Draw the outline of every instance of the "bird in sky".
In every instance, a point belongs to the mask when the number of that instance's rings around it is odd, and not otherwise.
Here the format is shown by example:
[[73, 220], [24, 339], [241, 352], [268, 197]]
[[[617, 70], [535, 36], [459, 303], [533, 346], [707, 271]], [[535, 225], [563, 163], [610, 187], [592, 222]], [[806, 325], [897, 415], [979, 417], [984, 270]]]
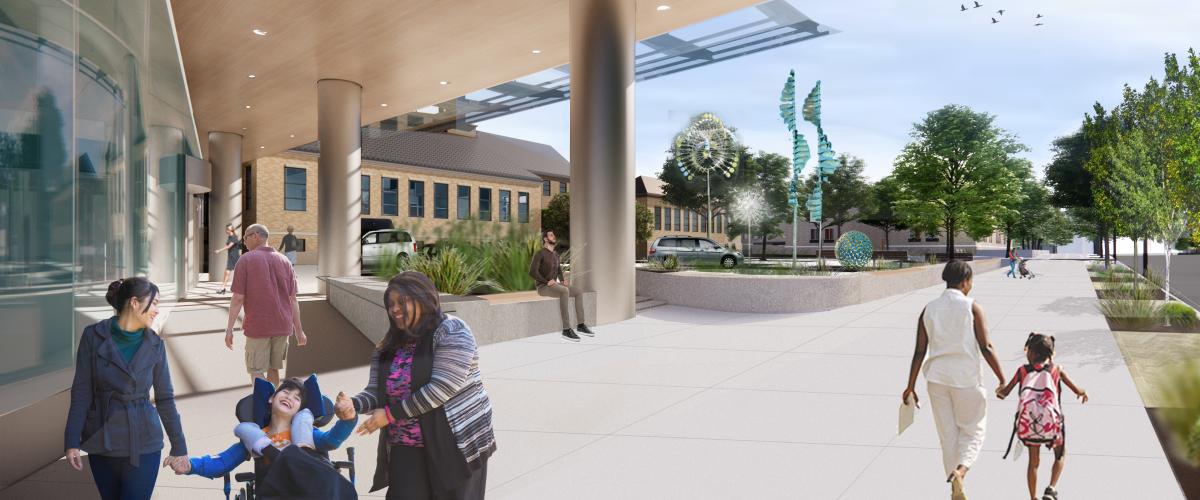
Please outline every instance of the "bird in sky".
[[974, 8], [979, 8], [983, 6], [982, 4], [977, 1], [974, 1]]
[[1039, 13], [1040, 14], [1037, 14], [1035, 18], [1039, 18], [1037, 19], [1043, 18], [1043, 15]]
[[997, 11], [999, 15], [1003, 16], [1005, 11], [1005, 9], [1001, 9]]
[[991, 22], [992, 24], [996, 24], [1000, 21], [997, 21], [995, 18], [991, 18]]
[[1039, 27], [1044, 25], [1044, 23], [1037, 23], [1036, 22], [1035, 27]]
[[965, 6], [964, 4], [960, 4], [960, 11], [964, 11], [968, 10]]

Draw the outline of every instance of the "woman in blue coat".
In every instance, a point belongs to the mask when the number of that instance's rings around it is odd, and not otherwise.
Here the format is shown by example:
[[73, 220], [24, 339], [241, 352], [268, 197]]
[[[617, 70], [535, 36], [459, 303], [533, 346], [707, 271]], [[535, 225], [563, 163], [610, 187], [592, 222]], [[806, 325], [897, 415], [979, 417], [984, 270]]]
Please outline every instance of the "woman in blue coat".
[[[149, 499], [157, 479], [159, 459], [162, 453], [164, 427], [171, 443], [169, 455], [162, 463], [164, 467], [188, 460], [181, 421], [176, 408], [163, 341], [150, 327], [158, 313], [158, 287], [144, 278], [129, 278], [112, 282], [105, 297], [117, 315], [86, 327], [79, 341], [75, 375], [71, 390], [71, 402], [65, 432], [65, 448], [68, 461], [76, 470], [82, 470], [81, 450], [89, 453], [89, 466], [101, 497], [105, 500]], [[150, 396], [151, 386], [154, 392], [152, 405]]]

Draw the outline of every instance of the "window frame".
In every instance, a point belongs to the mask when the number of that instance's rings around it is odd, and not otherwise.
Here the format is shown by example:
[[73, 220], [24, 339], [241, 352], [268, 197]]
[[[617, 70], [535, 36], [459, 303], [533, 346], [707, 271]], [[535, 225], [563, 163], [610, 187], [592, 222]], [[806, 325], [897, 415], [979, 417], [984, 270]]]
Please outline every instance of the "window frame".
[[[285, 211], [302, 212], [307, 211], [307, 168], [290, 166], [284, 165], [283, 206]], [[298, 198], [294, 196], [289, 196], [288, 191], [288, 187], [300, 187], [301, 196]], [[301, 177], [301, 182], [298, 184], [291, 179], [292, 174], [299, 172]], [[288, 204], [298, 200], [300, 204], [300, 208], [293, 208]]]
[[[493, 196], [492, 198], [493, 189], [489, 187], [478, 187], [478, 210], [479, 220], [484, 221], [492, 221], [493, 207]], [[486, 193], [486, 198], [484, 195]]]
[[[433, 219], [449, 219], [449, 184], [445, 183], [440, 183], [434, 182], [433, 185], [434, 196]], [[444, 191], [442, 201], [444, 202], [444, 206], [439, 206], [439, 187]]]
[[[517, 223], [529, 223], [529, 214], [530, 194], [527, 192], [523, 192], [517, 191]], [[524, 202], [521, 202], [522, 198], [524, 198]]]
[[549, 196], [551, 192], [551, 180], [543, 180], [542, 187], [542, 196]]
[[[399, 216], [399, 178], [385, 177], [381, 177], [381, 214], [384, 216]], [[394, 200], [391, 204], [392, 210], [390, 214], [388, 210], [389, 205], [388, 200], [389, 189], [386, 187], [390, 180], [394, 187], [390, 190]]]
[[[458, 220], [466, 220], [470, 218], [471, 210], [471, 195], [472, 187], [469, 185], [456, 185], [456, 212]], [[465, 203], [464, 202], [463, 189], [466, 188]]]
[[[425, 208], [424, 190], [425, 184], [424, 180], [409, 179], [409, 185], [408, 187], [409, 201], [408, 205], [409, 209], [408, 217], [412, 218], [424, 218]], [[414, 200], [414, 188], [420, 187], [416, 191], [417, 195]]]
[[[366, 174], [360, 175], [360, 187], [362, 194], [360, 205], [360, 215], [370, 215], [371, 202], [370, 198], [371, 192], [371, 176]], [[365, 182], [365, 187], [361, 185]]]
[[512, 190], [499, 189], [498, 218], [496, 219], [500, 222], [511, 222], [512, 217], [511, 206]]
[[654, 230], [661, 230], [662, 228], [661, 220], [662, 212], [662, 207], [656, 206], [654, 209]]

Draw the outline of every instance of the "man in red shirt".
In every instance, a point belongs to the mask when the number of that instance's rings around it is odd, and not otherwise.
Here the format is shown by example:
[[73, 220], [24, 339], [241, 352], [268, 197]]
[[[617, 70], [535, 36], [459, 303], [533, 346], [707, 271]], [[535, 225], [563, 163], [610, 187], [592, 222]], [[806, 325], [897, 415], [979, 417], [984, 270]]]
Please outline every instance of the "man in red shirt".
[[307, 338], [303, 331], [298, 303], [296, 299], [297, 286], [293, 268], [287, 258], [268, 245], [268, 229], [260, 224], [252, 224], [247, 230], [243, 241], [249, 250], [237, 262], [231, 289], [232, 293], [225, 339], [226, 346], [232, 350], [234, 325], [244, 306], [243, 332], [247, 338], [245, 353], [245, 363], [253, 384], [253, 378], [264, 378], [278, 386], [288, 347], [288, 338], [294, 333], [300, 346], [307, 344]]

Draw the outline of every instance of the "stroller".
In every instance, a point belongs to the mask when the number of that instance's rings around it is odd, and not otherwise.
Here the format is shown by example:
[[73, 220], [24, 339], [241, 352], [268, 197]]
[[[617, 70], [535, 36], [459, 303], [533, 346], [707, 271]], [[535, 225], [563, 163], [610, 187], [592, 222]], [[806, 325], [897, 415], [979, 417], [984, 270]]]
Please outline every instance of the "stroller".
[[1019, 262], [1018, 268], [1021, 278], [1027, 278], [1032, 279], [1038, 276], [1027, 268], [1027, 259], [1021, 258]]
[[[235, 416], [239, 422], [260, 422], [265, 417], [266, 407], [266, 396], [273, 392], [271, 384], [261, 380], [256, 380], [254, 393], [241, 399], [235, 407]], [[254, 472], [237, 473], [233, 475], [233, 480], [244, 484], [232, 498], [236, 500], [254, 500], [259, 497], [258, 490], [268, 470], [261, 458], [254, 458]], [[353, 447], [346, 447], [347, 461], [331, 461], [326, 452], [319, 453], [320, 457], [312, 457], [318, 460], [322, 460], [337, 473], [345, 469], [348, 473], [351, 491], [356, 478]], [[320, 395], [321, 409], [314, 412], [315, 418], [313, 424], [316, 428], [324, 427], [334, 420], [334, 404], [328, 397]], [[227, 500], [231, 498], [232, 483], [228, 473], [223, 476], [223, 489]], [[311, 393], [320, 394], [315, 375], [305, 382], [306, 390]], [[317, 408], [315, 404], [309, 403], [310, 410]]]

